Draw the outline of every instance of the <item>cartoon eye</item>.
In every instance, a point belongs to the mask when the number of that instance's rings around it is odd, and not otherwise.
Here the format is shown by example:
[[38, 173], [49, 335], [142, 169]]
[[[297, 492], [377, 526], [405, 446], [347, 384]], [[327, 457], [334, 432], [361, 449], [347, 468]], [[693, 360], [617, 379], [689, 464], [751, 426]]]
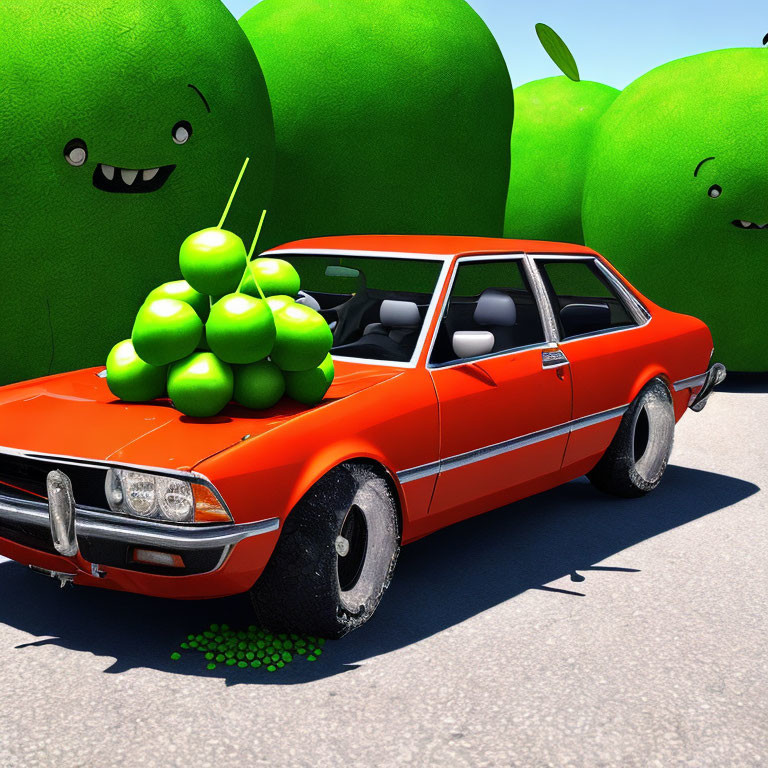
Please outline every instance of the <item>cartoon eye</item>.
[[708, 191], [708, 195], [712, 198], [718, 198], [722, 193], [722, 188], [718, 185], [712, 185]]
[[66, 160], [71, 166], [78, 167], [82, 166], [86, 161], [88, 156], [86, 143], [82, 140], [77, 138], [68, 142], [64, 149], [64, 155]]
[[191, 124], [186, 121], [180, 121], [172, 128], [172, 137], [174, 142], [179, 145], [185, 144], [191, 136], [193, 131]]

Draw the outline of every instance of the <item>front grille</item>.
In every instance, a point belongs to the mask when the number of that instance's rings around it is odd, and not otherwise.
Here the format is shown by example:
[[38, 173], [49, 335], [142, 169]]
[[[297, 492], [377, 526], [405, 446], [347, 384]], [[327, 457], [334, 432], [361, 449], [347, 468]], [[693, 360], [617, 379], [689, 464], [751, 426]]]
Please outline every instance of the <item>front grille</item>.
[[58, 469], [66, 474], [71, 480], [75, 501], [77, 506], [108, 510], [104, 487], [107, 470], [95, 467], [82, 467], [52, 460], [0, 454], [0, 495], [7, 497], [39, 502], [47, 499], [47, 476], [50, 471]]

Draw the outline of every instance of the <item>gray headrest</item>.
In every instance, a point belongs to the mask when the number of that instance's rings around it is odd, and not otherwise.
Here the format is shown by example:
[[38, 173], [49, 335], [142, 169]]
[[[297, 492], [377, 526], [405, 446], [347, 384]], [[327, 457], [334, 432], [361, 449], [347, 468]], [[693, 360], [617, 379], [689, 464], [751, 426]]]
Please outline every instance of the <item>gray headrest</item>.
[[420, 327], [421, 319], [417, 304], [409, 301], [383, 300], [380, 309], [380, 319], [382, 324], [389, 327], [412, 328]]
[[493, 288], [488, 288], [480, 296], [474, 314], [474, 321], [480, 325], [493, 326], [491, 325], [509, 327], [515, 325], [517, 319], [516, 306], [512, 297], [500, 290]]

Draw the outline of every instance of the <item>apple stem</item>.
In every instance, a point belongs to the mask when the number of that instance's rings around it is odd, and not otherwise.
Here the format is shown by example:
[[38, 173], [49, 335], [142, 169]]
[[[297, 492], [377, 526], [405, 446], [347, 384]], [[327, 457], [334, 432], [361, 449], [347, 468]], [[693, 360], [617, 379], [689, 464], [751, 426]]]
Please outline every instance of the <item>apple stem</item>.
[[241, 287], [249, 272], [262, 299], [266, 299], [265, 296], [253, 270], [251, 259], [255, 251], [256, 247], [267, 211], [265, 208], [262, 212], [258, 227], [256, 232], [246, 259], [246, 267], [236, 292], [240, 292]]
[[237, 192], [250, 158], [246, 157], [234, 187], [220, 221], [216, 228], [221, 229], [225, 221]]

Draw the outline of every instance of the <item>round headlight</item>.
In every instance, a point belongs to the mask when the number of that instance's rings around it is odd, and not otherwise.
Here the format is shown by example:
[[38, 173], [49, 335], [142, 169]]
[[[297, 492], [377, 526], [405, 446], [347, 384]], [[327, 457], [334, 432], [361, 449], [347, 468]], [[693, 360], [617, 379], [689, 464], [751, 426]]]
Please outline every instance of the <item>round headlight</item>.
[[124, 498], [124, 502], [131, 513], [141, 517], [150, 517], [156, 510], [156, 480], [154, 476], [136, 472], [126, 471], [121, 473]]
[[180, 479], [165, 477], [157, 477], [156, 481], [158, 502], [161, 516], [171, 521], [178, 522], [192, 521], [194, 513], [194, 501], [192, 489], [189, 483]]

